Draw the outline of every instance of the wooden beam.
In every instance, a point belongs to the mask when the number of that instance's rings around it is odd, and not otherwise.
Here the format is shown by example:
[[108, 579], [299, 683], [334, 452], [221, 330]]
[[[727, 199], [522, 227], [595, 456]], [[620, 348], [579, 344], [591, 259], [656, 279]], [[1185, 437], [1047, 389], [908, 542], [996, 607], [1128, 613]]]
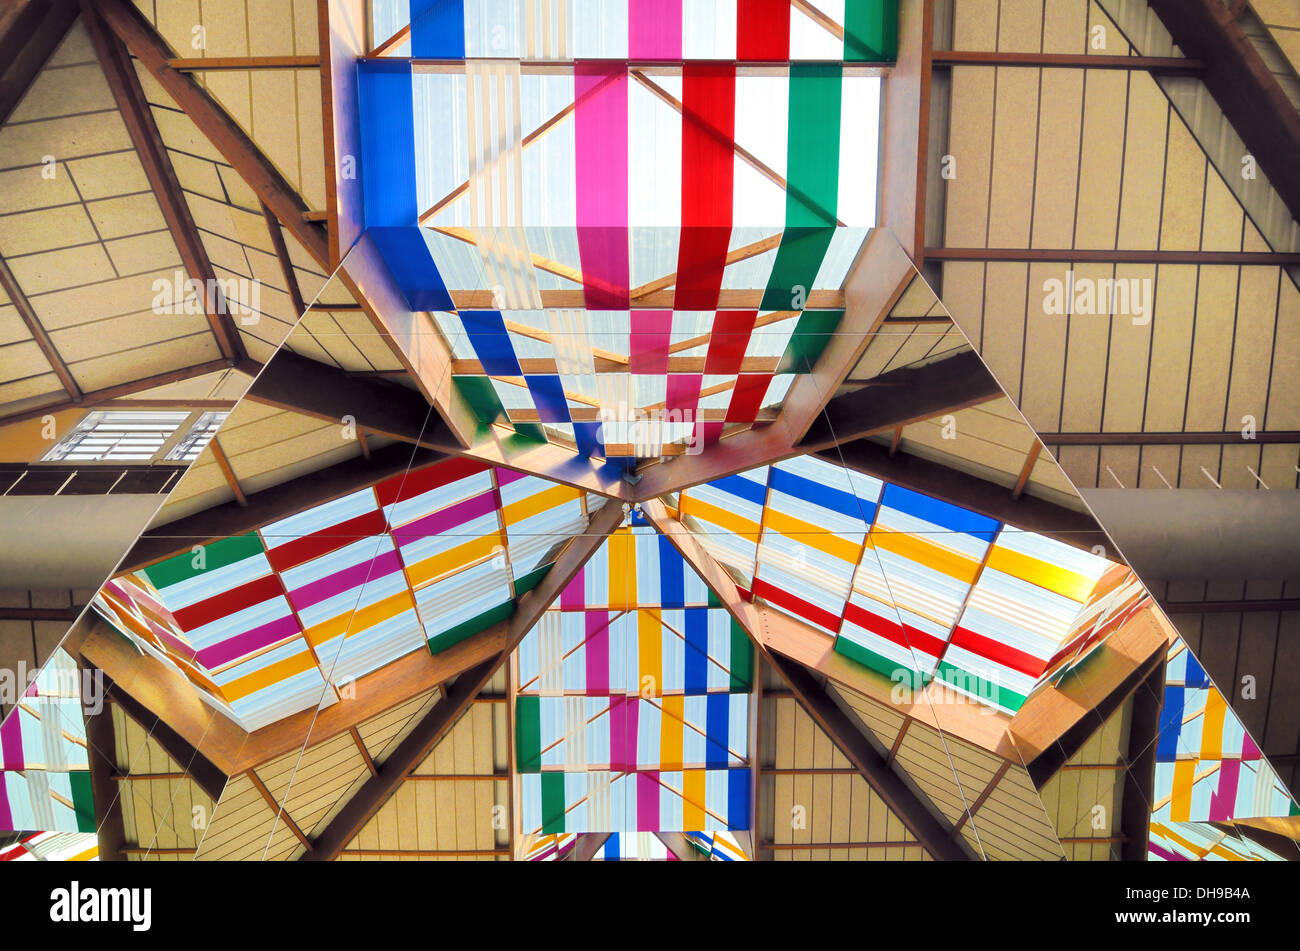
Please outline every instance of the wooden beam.
[[1161, 607], [1167, 615], [1184, 614], [1239, 613], [1275, 612], [1300, 610], [1300, 598], [1281, 598], [1276, 599], [1242, 600], [1197, 601], [1161, 601]]
[[[110, 682], [105, 687], [105, 695], [122, 708], [124, 712], [138, 723], [146, 732], [190, 777], [214, 802], [219, 801], [228, 778], [226, 774], [204, 755], [189, 741], [151, 710], [138, 702], [104, 671]], [[88, 663], [98, 666], [92, 658], [86, 657]]]
[[[101, 703], [99, 710], [93, 712], [83, 704], [88, 756], [100, 861], [119, 861], [124, 859], [126, 840], [120, 792], [113, 778], [116, 771], [116, 740], [111, 708], [107, 703]], [[78, 659], [80, 669], [103, 676], [82, 660]]]
[[1132, 56], [1002, 51], [934, 50], [931, 56], [932, 67], [948, 67], [962, 65], [989, 66], [1011, 66], [1041, 68], [1067, 68], [1136, 70], [1165, 75], [1196, 75], [1204, 71], [1205, 65], [1201, 60], [1178, 57]]
[[[740, 309], [759, 310], [766, 291], [761, 288], [723, 288], [719, 293], [718, 309]], [[456, 309], [493, 309], [498, 305], [495, 290], [481, 288], [448, 290]], [[585, 307], [585, 293], [581, 288], [569, 289], [545, 289], [538, 291], [543, 309], [580, 309]], [[814, 310], [837, 310], [846, 307], [846, 294], [838, 289], [821, 288], [808, 291], [805, 309]], [[675, 288], [669, 287], [651, 291], [644, 291], [632, 300], [630, 310], [657, 309], [671, 309], [675, 301]]]
[[1003, 390], [986, 368], [978, 353], [968, 350], [955, 356], [915, 369], [904, 367], [881, 375], [855, 390], [832, 398], [812, 424], [798, 448], [805, 452], [812, 452], [947, 414], [1003, 397]]
[[537, 587], [521, 597], [515, 614], [506, 622], [505, 644], [499, 653], [458, 676], [447, 690], [443, 699], [435, 705], [378, 767], [378, 772], [363, 784], [314, 840], [313, 848], [301, 858], [313, 861], [332, 861], [353, 839], [455, 723], [509, 655], [591, 557], [623, 520], [622, 506], [609, 502], [593, 517], [585, 533], [572, 540]]
[[209, 446], [218, 467], [223, 477], [234, 494], [236, 503], [243, 507], [247, 507], [248, 501], [225, 452], [220, 445], [218, 438], [214, 436], [210, 441]]
[[29, 621], [66, 621], [70, 623], [77, 620], [85, 609], [85, 605], [78, 605], [68, 608], [42, 608], [0, 607], [0, 620]]
[[77, 16], [78, 9], [75, 0], [28, 0], [10, 5], [0, 14], [0, 94], [0, 126], [7, 121], [52, 53], [62, 41]]
[[329, 271], [329, 245], [326, 231], [320, 225], [306, 220], [303, 214], [309, 210], [301, 197], [237, 124], [189, 73], [173, 69], [170, 65], [173, 53], [158, 33], [129, 0], [97, 0], [96, 6], [100, 14], [127, 47], [262, 201], [270, 207], [308, 253], [324, 270]]
[[370, 460], [357, 457], [248, 495], [246, 507], [234, 502], [224, 503], [144, 532], [125, 556], [118, 571], [134, 571], [218, 539], [246, 533], [311, 507], [335, 500], [405, 471], [422, 468], [446, 458], [442, 453], [401, 444], [392, 444], [373, 451]]
[[589, 833], [580, 835], [576, 844], [567, 858], [572, 861], [591, 861], [610, 837], [611, 833]]
[[924, 252], [924, 229], [931, 76], [930, 59], [934, 16], [932, 0], [898, 0], [897, 60], [883, 84], [881, 95], [881, 141], [878, 191], [880, 212], [879, 223], [892, 231], [905, 253], [918, 268], [922, 265]]
[[345, 249], [351, 247], [364, 229], [361, 193], [363, 183], [356, 174], [348, 175], [340, 159], [350, 155], [355, 161], [361, 154], [356, 67], [357, 56], [364, 55], [369, 21], [367, 0], [317, 0], [317, 35], [321, 59], [320, 72], [328, 250], [330, 270], [337, 266]]
[[1300, 264], [1300, 253], [1284, 252], [1256, 252], [1118, 249], [1112, 250], [1017, 248], [932, 248], [925, 249], [926, 259], [944, 261], [1086, 263], [1123, 264], [1189, 264], [1198, 265], [1289, 266]]
[[55, 374], [59, 379], [70, 400], [77, 401], [83, 399], [83, 393], [73, 376], [68, 366], [59, 353], [6, 262], [0, 256], [0, 285]]
[[247, 355], [227, 302], [218, 285], [215, 271], [203, 243], [129, 54], [121, 40], [109, 30], [90, 0], [81, 0], [82, 18], [111, 91], [189, 278], [200, 285], [205, 313], [221, 354], [228, 359], [238, 361], [246, 359]]
[[1040, 433], [1039, 438], [1048, 446], [1165, 445], [1210, 445], [1293, 444], [1300, 443], [1300, 431], [1274, 431], [1256, 432], [1248, 438], [1240, 429], [1226, 432], [1111, 432], [1087, 433]]
[[282, 821], [309, 852], [312, 848], [311, 840], [307, 837], [289, 812], [282, 804], [277, 802], [255, 770], [249, 770], [247, 774], [250, 780], [276, 817], [277, 821]]
[[0, 424], [22, 421], [79, 407], [92, 408], [145, 391], [207, 374], [234, 368], [254, 376], [258, 365], [236, 364], [228, 359], [219, 359], [156, 374], [126, 383], [84, 393], [79, 400], [66, 400], [35, 408], [27, 409], [0, 417]]
[[1300, 150], [1300, 115], [1233, 14], [1220, 0], [1150, 0], [1150, 5], [1182, 52], [1205, 61], [1206, 68], [1199, 77], [1287, 206], [1293, 218], [1300, 220], [1300, 163], [1295, 162]]
[[1076, 510], [1028, 494], [1013, 500], [1008, 485], [990, 482], [900, 450], [890, 457], [887, 446], [868, 440], [860, 440], [818, 452], [818, 456], [837, 465], [844, 465], [874, 477], [963, 507], [1024, 530], [1036, 532], [1085, 550], [1099, 543], [1114, 549], [1102, 528], [1086, 510]]
[[1029, 480], [1041, 452], [1043, 445], [1041, 441], [1036, 440], [1027, 455], [1012, 492], [1012, 499], [1019, 499], [1023, 493], [1025, 487]]
[[318, 69], [322, 63], [320, 57], [308, 55], [282, 55], [276, 56], [183, 58], [175, 58], [168, 61], [170, 68], [180, 71], [204, 71], [310, 69]]
[[1128, 746], [1124, 754], [1128, 766], [1124, 776], [1119, 829], [1125, 834], [1120, 859], [1127, 861], [1147, 861], [1149, 827], [1154, 799], [1153, 795], [1160, 716], [1164, 698], [1165, 664], [1161, 663], [1154, 667], [1145, 681], [1134, 693], [1130, 722]]
[[264, 202], [260, 204], [272, 243], [294, 310], [295, 318], [301, 318], [307, 309], [280, 225], [271, 209]]

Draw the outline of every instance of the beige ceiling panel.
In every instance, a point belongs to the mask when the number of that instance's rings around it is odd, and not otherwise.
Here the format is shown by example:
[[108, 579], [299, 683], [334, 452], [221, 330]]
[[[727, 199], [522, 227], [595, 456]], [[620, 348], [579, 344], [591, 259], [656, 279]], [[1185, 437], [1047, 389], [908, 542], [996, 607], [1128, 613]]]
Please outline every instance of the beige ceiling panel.
[[100, 154], [132, 148], [132, 143], [119, 113], [111, 111], [49, 120], [37, 123], [17, 125], [7, 124], [0, 130], [0, 167], [9, 168], [38, 165], [50, 154], [61, 162], [79, 156]]
[[1078, 54], [1085, 52], [1088, 44], [1088, 0], [1055, 0], [1044, 5], [1042, 52]]
[[83, 207], [79, 205], [66, 205], [0, 217], [0, 256], [10, 257], [50, 250], [56, 248], [97, 241], [97, 235]]
[[[1130, 55], [1134, 51], [1120, 30], [1101, 8], [1095, 0], [1089, 0], [1089, 33], [1090, 41], [1086, 49], [1087, 53], [1099, 55]], [[1098, 26], [1104, 27], [1104, 32], [1097, 34], [1104, 40], [1099, 44], [1100, 48], [1094, 48], [1091, 41], [1092, 31]]]
[[212, 96], [234, 121], [244, 129], [248, 128], [251, 115], [251, 103], [250, 70], [214, 70], [212, 71], [194, 71], [193, 76]]
[[208, 330], [209, 324], [203, 315], [159, 315], [148, 311], [107, 319], [54, 332], [50, 335], [55, 347], [65, 361], [71, 364], [107, 354], [130, 350], [165, 340], [200, 334]]
[[[1025, 342], [1024, 363], [1014, 372], [1023, 378], [1018, 405], [1034, 428], [1040, 431], [1056, 431], [1060, 421], [1063, 373], [1068, 333], [1068, 319], [1063, 315], [1044, 313], [1044, 284], [1050, 280], [1064, 281], [1068, 265], [1035, 262], [1028, 267], [1029, 305], [1024, 328]], [[1003, 380], [1004, 386], [1011, 382]]]
[[319, 51], [318, 8], [315, 0], [292, 0], [294, 51], [295, 55], [316, 55]]
[[1211, 166], [1207, 170], [1201, 249], [1207, 251], [1237, 251], [1242, 249], [1244, 214], [1241, 206], [1236, 198], [1230, 191], [1217, 171]]
[[[1061, 420], [1061, 431], [1097, 431], [1101, 429], [1104, 391], [1107, 375], [1108, 338], [1114, 318], [1102, 314], [1069, 317], [1068, 358], [1066, 362]], [[1112, 278], [1113, 268], [1109, 265], [1075, 265], [1076, 280]]]
[[115, 109], [115, 102], [100, 67], [95, 63], [55, 68], [45, 68], [40, 71], [8, 121], [20, 123], [103, 110]]
[[[55, 178], [43, 177], [44, 166], [37, 166], [0, 172], [0, 215], [7, 215], [30, 210], [78, 202], [78, 194], [64, 167], [55, 165]], [[0, 143], [3, 143], [3, 130], [0, 130]]]
[[[156, 100], [151, 97], [152, 111], [162, 139], [169, 150], [177, 150], [220, 163], [225, 161], [219, 152], [188, 116], [176, 109], [174, 101], [170, 99]], [[144, 68], [137, 64], [137, 74]]]
[[300, 195], [310, 208], [324, 210], [326, 206], [325, 163], [323, 122], [323, 111], [320, 106], [322, 91], [319, 70], [297, 70], [294, 74], [297, 91], [298, 115], [298, 133], [300, 157]]
[[244, 253], [244, 245], [230, 240], [221, 234], [204, 228], [200, 233], [200, 238], [211, 262], [218, 267], [241, 274], [247, 275], [249, 268]]
[[996, 71], [992, 68], [959, 66], [952, 69], [948, 154], [955, 156], [956, 178], [942, 181], [943, 193], [947, 199], [945, 219], [945, 245], [951, 247], [986, 247], [992, 130], [992, 116]]
[[341, 438], [342, 427], [326, 424], [321, 428], [286, 439], [278, 443], [230, 457], [231, 465], [240, 480], [278, 470], [306, 460], [312, 460], [315, 469], [315, 458], [338, 450], [346, 456], [353, 454], [354, 450], [350, 439], [346, 442]]
[[[246, 253], [247, 260], [252, 269], [251, 276], [261, 281], [264, 286], [274, 289], [279, 293], [287, 293], [285, 278], [277, 257], [273, 254], [262, 250], [258, 248], [248, 247]], [[291, 304], [283, 310], [286, 315], [292, 311]]]
[[[1240, 273], [1236, 311], [1236, 324], [1231, 346], [1232, 366], [1227, 411], [1227, 426], [1234, 427], [1245, 425], [1243, 417], [1250, 415], [1254, 417], [1256, 429], [1266, 428], [1265, 412], [1270, 374], [1265, 370], [1273, 363], [1273, 331], [1278, 315], [1278, 294], [1284, 284], [1291, 283], [1280, 268], [1242, 267]], [[1294, 313], [1288, 319], [1295, 321]]]
[[154, 288], [155, 281], [168, 283], [174, 289], [177, 274], [184, 281], [186, 276], [177, 269], [136, 275], [37, 296], [29, 295], [30, 303], [44, 326], [51, 331], [92, 321], [152, 308], [154, 298], [160, 292]]
[[1300, 453], [1295, 445], [1262, 445], [1259, 473], [1269, 487], [1275, 489], [1295, 488], [1300, 486]]
[[1180, 446], [1144, 446], [1141, 455], [1141, 471], [1138, 487], [1160, 489], [1178, 486], [1178, 462], [1180, 454]]
[[231, 207], [230, 216], [235, 228], [234, 237], [245, 244], [272, 254], [274, 250], [265, 219], [260, 210], [250, 211], [237, 207]]
[[0, 380], [18, 380], [46, 373], [50, 370], [50, 365], [33, 339], [0, 347]]
[[[252, 119], [246, 130], [262, 152], [277, 168], [295, 190], [301, 192], [301, 160], [296, 122], [285, 120], [298, 114], [297, 89], [293, 70], [250, 70], [249, 79], [252, 95]], [[319, 97], [312, 105], [319, 110]]]
[[221, 370], [143, 391], [135, 396], [141, 399], [166, 399], [181, 402], [188, 400], [213, 399], [227, 399], [236, 400], [240, 397], [251, 381], [251, 377], [232, 368]]
[[978, 349], [982, 344], [984, 282], [985, 264], [978, 262], [942, 262], [942, 295], [944, 306], [955, 322]]
[[1300, 381], [1300, 294], [1291, 280], [1282, 280], [1272, 365], [1266, 428], [1272, 430], [1300, 430], [1300, 401], [1296, 393], [1297, 381]]
[[219, 164], [217, 170], [231, 202], [237, 206], [251, 210], [259, 209], [259, 200], [256, 194], [233, 168], [227, 165]]
[[333, 315], [337, 324], [375, 370], [401, 370], [402, 366], [383, 336], [378, 333], [366, 315], [360, 312], [338, 312]]
[[229, 492], [229, 488], [219, 468], [213, 460], [210, 451], [206, 450], [178, 481], [168, 502], [178, 501], [223, 488]]
[[1086, 147], [1081, 152], [1074, 248], [1115, 248], [1120, 181], [1125, 144], [1125, 127], [1127, 72], [1120, 70], [1094, 70], [1087, 74], [1082, 137]]
[[71, 160], [68, 164], [80, 195], [86, 201], [149, 190], [150, 184], [139, 159], [134, 151], [123, 151], [110, 154]]
[[1156, 285], [1159, 289], [1151, 330], [1153, 335], [1144, 427], [1146, 431], [1178, 431], [1181, 427], [1187, 391], [1189, 358], [1195, 301], [1196, 267], [1188, 265], [1160, 265], [1157, 271]]
[[12, 304], [0, 305], [0, 346], [31, 338], [31, 333], [13, 305]]
[[294, 352], [313, 360], [330, 365], [334, 365], [333, 359], [312, 334], [305, 332], [299, 332], [297, 328], [286, 340], [285, 346]]
[[998, 68], [994, 106], [993, 167], [989, 196], [991, 211], [988, 221], [986, 245], [992, 247], [1027, 247], [1029, 239], [1032, 192], [1025, 185], [1033, 180], [1037, 124], [1028, 120], [1037, 117], [1039, 96], [1039, 70], [1022, 68]]
[[181, 266], [181, 259], [175, 243], [169, 231], [163, 230], [156, 232], [106, 241], [105, 245], [119, 274], [143, 273], [161, 267]]
[[[1026, 282], [1028, 265], [1018, 262], [994, 262], [987, 265], [984, 310], [988, 324], [985, 330], [981, 353], [982, 358], [1009, 396], [1018, 400], [1020, 392], [1020, 368], [1022, 363], [1026, 312]], [[1030, 287], [1031, 301], [1042, 296], [1036, 287]], [[1062, 319], [1046, 317], [1041, 320]]]
[[[20, 379], [13, 379], [0, 372], [0, 380], [8, 380], [0, 384], [0, 405], [11, 403], [30, 398], [49, 395], [65, 398], [66, 394], [57, 376], [52, 371], [35, 376], [26, 375]], [[0, 362], [3, 358], [4, 348], [0, 350]], [[29, 364], [24, 373], [33, 367]], [[42, 366], [49, 366], [43, 362]]]
[[170, 340], [124, 352], [100, 357], [71, 366], [74, 377], [83, 390], [98, 390], [137, 379], [143, 374], [163, 372], [169, 369], [189, 366], [220, 358], [220, 354], [212, 334], [206, 330], [203, 334]]
[[954, 5], [953, 20], [953, 49], [983, 51], [996, 49], [997, 35], [998, 0], [969, 0]]
[[88, 203], [86, 207], [101, 238], [106, 240], [149, 232], [166, 228], [166, 222], [157, 201], [151, 192], [135, 194]]
[[997, 50], [1023, 52], [1039, 52], [1043, 30], [1043, 0], [1000, 0], [997, 19], [998, 31]]
[[1074, 229], [1078, 180], [1078, 161], [1083, 108], [1084, 70], [1046, 69], [1041, 72], [1042, 87], [1038, 113], [1037, 161], [1033, 176], [1033, 203], [1032, 246], [1040, 248], [1066, 248], [1072, 246]]
[[203, 159], [196, 158], [171, 149], [168, 154], [177, 178], [183, 189], [194, 192], [214, 200], [224, 200], [224, 192], [214, 163]]
[[1118, 247], [1126, 249], [1152, 249], [1158, 246], [1162, 186], [1165, 164], [1165, 135], [1151, 130], [1162, 130], [1169, 121], [1179, 121], [1171, 113], [1167, 98], [1148, 73], [1137, 72], [1131, 76], [1128, 99], [1128, 117], [1125, 136], [1122, 191], [1123, 195], [1118, 232]]
[[936, 298], [923, 279], [918, 276], [914, 276], [890, 312], [888, 317], [893, 318], [926, 316], [936, 304]]
[[1179, 488], [1214, 489], [1219, 480], [1220, 468], [1220, 447], [1216, 446], [1193, 445], [1182, 447], [1179, 469]]
[[1224, 489], [1256, 489], [1261, 487], [1254, 473], [1260, 473], [1261, 446], [1244, 441], [1240, 444], [1226, 445], [1222, 449], [1220, 481]]
[[1204, 155], [1186, 127], [1176, 114], [1170, 112], [1163, 201], [1160, 236], [1160, 247], [1165, 250], [1197, 250], [1200, 242], [1203, 198], [1207, 164]]
[[1102, 446], [1100, 450], [1099, 460], [1101, 468], [1100, 488], [1136, 488], [1138, 484], [1141, 450], [1136, 446]]
[[77, 21], [72, 26], [63, 40], [47, 61], [46, 68], [66, 66], [96, 61], [96, 56], [88, 34], [81, 22]]
[[1049, 451], [1043, 450], [1040, 454], [1031, 473], [1030, 482], [1051, 490], [1065, 494], [1077, 499], [1077, 494], [1051, 455]]
[[[301, 455], [287, 464], [253, 475], [241, 476], [241, 484], [246, 492], [252, 493], [305, 476], [361, 455], [361, 451], [356, 441], [341, 441], [318, 454], [310, 456]], [[374, 448], [382, 444], [371, 440], [369, 444]]]
[[1184, 428], [1190, 431], [1221, 431], [1225, 424], [1225, 410], [1229, 377], [1231, 369], [1233, 331], [1237, 307], [1236, 297], [1240, 268], [1227, 266], [1202, 266], [1200, 270], [1196, 309], [1196, 322]]
[[29, 297], [47, 292], [115, 278], [111, 263], [102, 246], [95, 244], [52, 251], [9, 259], [8, 263], [19, 285]]
[[229, 240], [234, 234], [235, 228], [230, 206], [219, 201], [190, 193], [186, 198], [192, 215], [198, 228], [202, 231], [217, 235]]
[[202, 24], [200, 0], [170, 0], [162, 4], [147, 2], [139, 5], [146, 18], [153, 22], [158, 31], [174, 50], [178, 56], [193, 57], [201, 55], [207, 43], [205, 35], [195, 29]]
[[[1135, 323], [1133, 316], [1118, 316], [1110, 322], [1109, 367], [1105, 381], [1105, 401], [1103, 427], [1106, 431], [1130, 432], [1141, 431], [1146, 387], [1146, 370], [1153, 326], [1149, 323]], [[1114, 272], [1116, 280], [1138, 281], [1137, 287], [1154, 289], [1156, 267], [1152, 265], [1117, 265]], [[1144, 298], [1149, 304], [1149, 296], [1144, 292]], [[1144, 279], [1153, 283], [1144, 285]]]
[[248, 30], [250, 55], [259, 56], [290, 55], [295, 54], [294, 10], [291, 0], [268, 0], [248, 5]]

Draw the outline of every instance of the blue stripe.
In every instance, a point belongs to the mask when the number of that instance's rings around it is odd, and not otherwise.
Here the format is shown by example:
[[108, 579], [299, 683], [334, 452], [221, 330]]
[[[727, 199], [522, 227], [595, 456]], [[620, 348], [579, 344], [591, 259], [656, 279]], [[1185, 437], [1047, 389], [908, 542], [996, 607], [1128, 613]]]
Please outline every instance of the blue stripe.
[[493, 310], [475, 311], [460, 311], [461, 319], [474, 350], [486, 375], [522, 375], [521, 369], [500, 312]]
[[729, 830], [744, 830], [750, 827], [749, 809], [750, 795], [750, 774], [748, 768], [733, 768], [728, 771], [728, 810], [727, 821]]
[[603, 456], [605, 451], [601, 430], [603, 424], [599, 422], [573, 422], [575, 440], [581, 457]]
[[1185, 686], [1190, 687], [1206, 688], [1210, 686], [1210, 681], [1204, 669], [1188, 647], [1185, 651], [1186, 657], [1186, 671], [1184, 679]]
[[373, 240], [403, 294], [410, 309], [414, 311], [445, 311], [454, 309], [454, 305], [435, 264], [422, 229], [414, 227], [370, 227], [366, 232]]
[[881, 504], [951, 531], [966, 533], [992, 542], [1000, 526], [999, 522], [965, 509], [892, 484], [886, 484]]
[[665, 608], [684, 608], [684, 590], [685, 564], [681, 555], [665, 535], [659, 534], [658, 539], [660, 582], [660, 596], [661, 606]]
[[1184, 688], [1175, 686], [1166, 686], [1164, 703], [1159, 720], [1159, 732], [1157, 752], [1157, 760], [1161, 762], [1172, 762], [1176, 759], [1183, 717], [1184, 703]]
[[730, 694], [721, 693], [708, 695], [707, 700], [706, 725], [706, 768], [725, 768], [728, 764], [727, 742], [729, 735]]
[[572, 422], [561, 378], [557, 375], [530, 375], [525, 377], [529, 392], [537, 408], [541, 422], [565, 423]]
[[[686, 640], [684, 689], [686, 694], [702, 694], [707, 692], [708, 654], [708, 608], [686, 608], [685, 613], [685, 636]], [[713, 735], [713, 726], [710, 720], [707, 730], [708, 734]], [[709, 716], [714, 715], [710, 705]]]
[[761, 506], [766, 502], [766, 486], [737, 475], [733, 475], [708, 483], [711, 487], [723, 491]]
[[604, 851], [604, 856], [606, 860], [620, 860], [619, 841], [619, 833], [612, 833], [605, 842]]
[[463, 59], [466, 54], [464, 32], [464, 9], [463, 0], [410, 0], [411, 34], [411, 54], [412, 58]]
[[412, 78], [410, 61], [398, 60], [362, 61], [358, 67], [360, 126], [362, 137], [361, 170], [365, 227], [417, 227], [419, 210], [417, 206]]
[[775, 467], [771, 471], [770, 484], [772, 489], [853, 518], [859, 518], [870, 524], [873, 519], [876, 506], [874, 502], [859, 499], [853, 494], [821, 484]]

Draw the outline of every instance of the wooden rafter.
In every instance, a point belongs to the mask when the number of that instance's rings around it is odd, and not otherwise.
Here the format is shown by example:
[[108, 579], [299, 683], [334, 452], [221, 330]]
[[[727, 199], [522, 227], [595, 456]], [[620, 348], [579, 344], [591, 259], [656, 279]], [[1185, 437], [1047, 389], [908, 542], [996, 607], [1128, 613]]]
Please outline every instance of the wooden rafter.
[[[146, 732], [190, 777], [214, 802], [218, 802], [229, 776], [197, 749], [193, 742], [182, 735], [157, 713], [145, 707], [115, 681], [107, 670], [103, 672], [109, 681], [105, 689], [105, 696], [122, 707], [123, 711], [140, 725]], [[93, 658], [85, 658], [92, 665], [98, 667]]]
[[215, 435], [209, 443], [210, 450], [223, 477], [234, 494], [236, 502], [242, 507], [247, 507], [248, 502], [243, 489], [236, 476], [229, 460], [217, 437]]
[[52, 341], [16, 280], [7, 263], [0, 256], [0, 284], [45, 358], [58, 378], [70, 400], [78, 403], [84, 395], [75, 380], [68, 366], [56, 349]]
[[1159, 718], [1164, 698], [1165, 664], [1156, 664], [1146, 680], [1134, 693], [1130, 721], [1128, 746], [1124, 754], [1126, 768], [1120, 809], [1119, 826], [1124, 835], [1120, 858], [1127, 861], [1146, 861], [1147, 856], [1153, 796], [1159, 728]]
[[270, 207], [303, 247], [323, 269], [329, 270], [329, 243], [325, 229], [303, 217], [308, 208], [301, 197], [237, 124], [190, 74], [170, 67], [173, 53], [154, 28], [128, 0], [97, 0], [96, 9], [129, 50], [173, 99], [262, 201]]
[[247, 357], [244, 345], [216, 278], [216, 274], [203, 243], [129, 54], [122, 42], [106, 25], [90, 0], [81, 0], [82, 18], [109, 86], [189, 278], [198, 284], [205, 313], [221, 354], [227, 359], [241, 361]]
[[305, 315], [306, 305], [279, 222], [269, 207], [263, 202], [260, 204], [277, 260], [284, 278], [287, 291], [294, 309], [295, 320]]
[[1300, 264], [1300, 253], [1287, 252], [1211, 251], [1187, 250], [1132, 249], [1099, 250], [1093, 249], [995, 248], [931, 248], [924, 249], [926, 259], [942, 261], [1058, 263], [1150, 264], [1236, 265], [1245, 266], [1292, 266]]
[[[89, 766], [100, 861], [123, 860], [126, 840], [120, 795], [114, 777], [116, 770], [116, 740], [111, 705], [102, 702], [99, 709], [94, 711], [83, 705]], [[93, 668], [81, 661], [79, 665], [84, 670], [93, 672]]]
[[931, 54], [931, 65], [937, 67], [946, 67], [959, 65], [1018, 66], [1041, 68], [1071, 68], [1136, 70], [1165, 75], [1195, 75], [1204, 71], [1205, 65], [1201, 60], [1179, 57], [1135, 56], [1002, 51], [935, 50]]
[[1171, 445], [1215, 445], [1290, 444], [1300, 443], [1300, 431], [1258, 431], [1247, 435], [1241, 430], [1231, 430], [1226, 432], [1155, 432], [1039, 433], [1040, 439], [1048, 446]]
[[1036, 439], [1027, 454], [1012, 492], [1012, 499], [1020, 498], [1031, 476], [1044, 444]]
[[79, 12], [75, 0], [23, 0], [8, 5], [0, 14], [0, 125], [7, 121], [49, 57], [62, 41]]
[[437, 703], [378, 767], [378, 772], [361, 787], [316, 837], [312, 849], [302, 858], [317, 861], [334, 859], [353, 839], [453, 725], [555, 599], [623, 520], [622, 507], [615, 503], [608, 503], [593, 517], [585, 533], [572, 540], [536, 588], [521, 597], [515, 614], [506, 623], [505, 645], [498, 654], [464, 673], [451, 684], [442, 700]]

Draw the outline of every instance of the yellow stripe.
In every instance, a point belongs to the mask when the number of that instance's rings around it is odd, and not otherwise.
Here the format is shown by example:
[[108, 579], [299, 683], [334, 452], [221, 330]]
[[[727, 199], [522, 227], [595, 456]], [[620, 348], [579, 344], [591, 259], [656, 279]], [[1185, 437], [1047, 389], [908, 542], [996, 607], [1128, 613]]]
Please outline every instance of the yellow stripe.
[[355, 612], [349, 612], [311, 626], [303, 633], [309, 644], [314, 648], [336, 637], [355, 633], [366, 630], [401, 613], [414, 607], [410, 591], [404, 590]]
[[461, 570], [490, 556], [497, 550], [504, 551], [505, 547], [499, 534], [493, 533], [465, 543], [416, 563], [408, 568], [408, 575], [411, 585], [416, 586], [433, 581], [453, 572]]
[[222, 690], [227, 702], [233, 702], [270, 685], [289, 678], [314, 667], [314, 661], [310, 652], [304, 649], [299, 653], [236, 679], [225, 685]]
[[98, 846], [96, 845], [87, 849], [68, 858], [67, 861], [88, 861], [98, 856]]
[[1191, 795], [1197, 760], [1183, 760], [1175, 762], [1175, 770], [1172, 791], [1172, 796], [1170, 816], [1170, 821], [1190, 821], [1190, 809]]
[[608, 545], [609, 581], [609, 607], [616, 609], [630, 609], [636, 605], [636, 579], [635, 540], [630, 530], [623, 528], [610, 535]]
[[799, 543], [825, 552], [843, 561], [856, 565], [861, 558], [863, 546], [840, 536], [826, 529], [774, 510], [768, 507], [764, 517], [765, 526], [786, 536]]
[[760, 525], [742, 517], [733, 512], [723, 509], [693, 497], [688, 496], [682, 499], [681, 514], [693, 516], [728, 530], [747, 539], [755, 544], [759, 541]]
[[916, 562], [948, 576], [967, 583], [973, 583], [979, 572], [979, 562], [918, 536], [878, 526], [871, 531], [870, 540], [873, 547], [890, 552], [908, 560]]
[[989, 554], [987, 566], [1055, 592], [1078, 602], [1086, 601], [1095, 583], [1082, 575], [1012, 550], [995, 546]]
[[705, 831], [706, 770], [695, 769], [683, 771], [683, 819], [684, 831]]
[[579, 498], [580, 491], [567, 486], [557, 485], [503, 507], [502, 514], [506, 526], [516, 524], [542, 512], [547, 511]]
[[1216, 689], [1207, 691], [1203, 718], [1200, 759], [1217, 760], [1222, 758], [1222, 736], [1226, 707], [1224, 699]]
[[[640, 695], [645, 696], [648, 687], [651, 696], [661, 696], [663, 692], [662, 669], [662, 625], [659, 610], [644, 609], [637, 612], [638, 626], [639, 675], [637, 689]], [[678, 743], [680, 748], [680, 737]]]
[[684, 695], [671, 695], [662, 697], [663, 712], [660, 728], [661, 741], [660, 760], [660, 769], [674, 771], [682, 769], [683, 759]]

